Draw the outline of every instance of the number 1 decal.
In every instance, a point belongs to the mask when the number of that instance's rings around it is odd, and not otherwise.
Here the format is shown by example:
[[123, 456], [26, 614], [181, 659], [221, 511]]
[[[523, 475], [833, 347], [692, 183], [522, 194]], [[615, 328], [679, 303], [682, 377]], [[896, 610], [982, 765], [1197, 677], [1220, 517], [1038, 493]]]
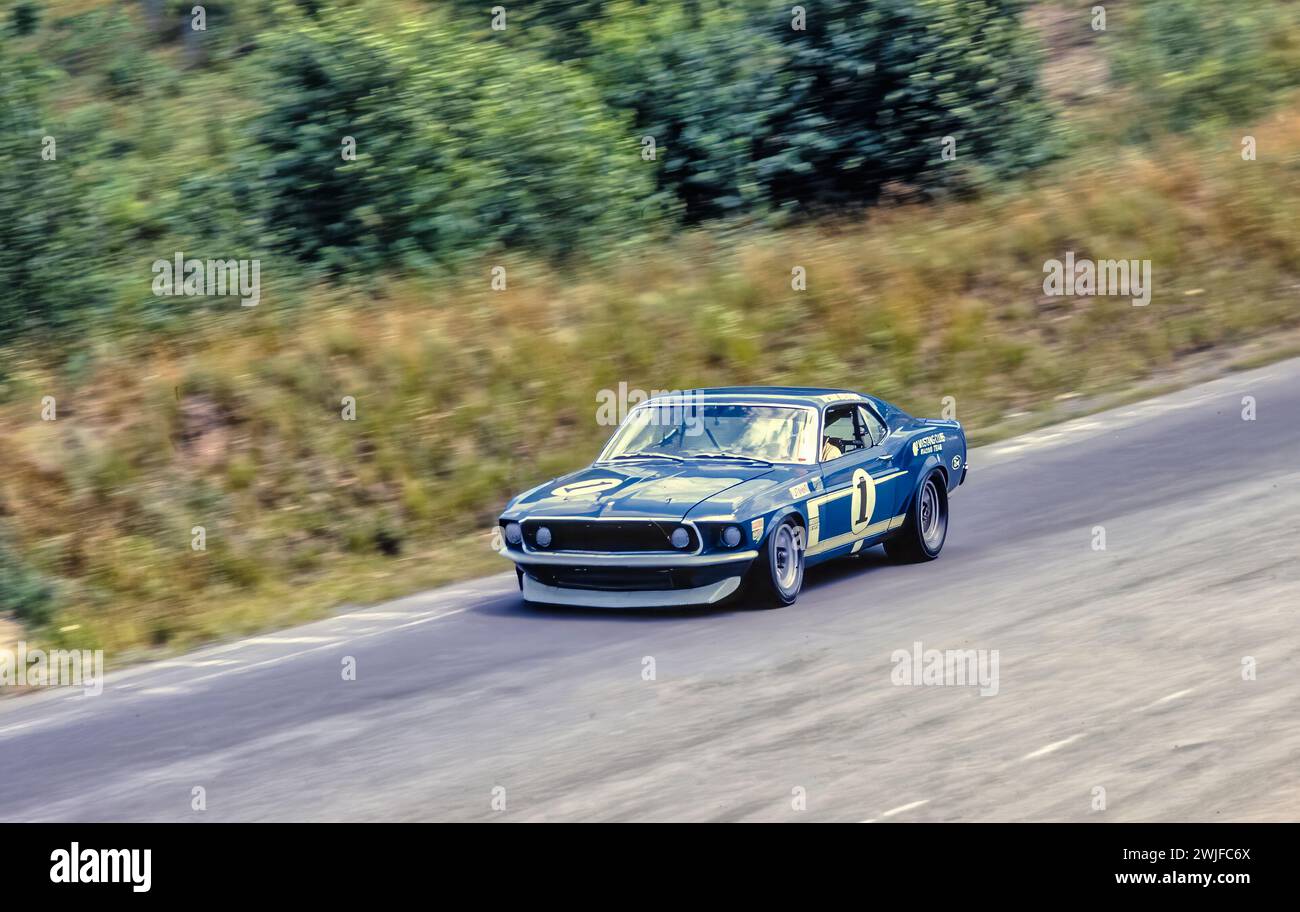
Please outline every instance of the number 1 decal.
[[852, 480], [852, 499], [850, 516], [853, 534], [861, 534], [870, 523], [876, 502], [876, 495], [874, 479], [865, 469], [859, 468], [854, 473]]

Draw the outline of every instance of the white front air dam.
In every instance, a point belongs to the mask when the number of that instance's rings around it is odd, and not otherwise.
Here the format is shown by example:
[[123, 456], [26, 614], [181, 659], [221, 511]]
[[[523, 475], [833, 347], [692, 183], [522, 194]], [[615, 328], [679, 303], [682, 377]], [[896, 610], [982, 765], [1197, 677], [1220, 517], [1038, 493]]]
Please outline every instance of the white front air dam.
[[636, 608], [670, 607], [715, 604], [735, 592], [740, 587], [742, 576], [731, 577], [706, 586], [688, 589], [638, 591], [610, 591], [553, 587], [538, 582], [525, 573], [523, 577], [523, 598], [528, 601], [548, 604], [591, 607]]

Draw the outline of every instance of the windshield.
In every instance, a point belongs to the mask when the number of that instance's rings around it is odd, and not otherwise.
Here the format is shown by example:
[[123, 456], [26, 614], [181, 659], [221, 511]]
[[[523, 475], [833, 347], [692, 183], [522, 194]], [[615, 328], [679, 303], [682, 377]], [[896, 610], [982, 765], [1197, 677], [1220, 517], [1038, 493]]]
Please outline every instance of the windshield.
[[607, 446], [599, 461], [640, 458], [664, 457], [680, 459], [745, 458], [775, 463], [812, 463], [815, 412], [803, 408], [730, 404], [703, 404], [693, 402], [661, 405], [644, 405], [633, 410]]

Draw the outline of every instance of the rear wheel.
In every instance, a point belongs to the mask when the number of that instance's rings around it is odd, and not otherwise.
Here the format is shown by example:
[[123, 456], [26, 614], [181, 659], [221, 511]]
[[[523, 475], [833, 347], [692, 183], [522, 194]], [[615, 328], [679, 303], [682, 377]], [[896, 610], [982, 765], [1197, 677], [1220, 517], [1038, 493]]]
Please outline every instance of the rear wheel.
[[770, 532], [764, 552], [755, 563], [752, 571], [753, 591], [756, 603], [761, 607], [772, 608], [787, 606], [795, 602], [801, 588], [804, 574], [804, 538], [803, 529], [794, 518], [790, 516]]
[[927, 475], [915, 497], [902, 528], [895, 536], [884, 543], [885, 551], [890, 558], [899, 562], [919, 562], [932, 560], [938, 557], [945, 541], [948, 523], [948, 504], [946, 487], [942, 474], [936, 470]]

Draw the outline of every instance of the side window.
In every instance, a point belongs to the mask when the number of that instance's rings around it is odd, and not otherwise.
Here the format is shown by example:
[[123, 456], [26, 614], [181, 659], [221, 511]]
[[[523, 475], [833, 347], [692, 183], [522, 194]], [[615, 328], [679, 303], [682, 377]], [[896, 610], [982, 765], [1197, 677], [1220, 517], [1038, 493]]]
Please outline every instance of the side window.
[[860, 430], [853, 406], [839, 406], [826, 410], [820, 461], [825, 462], [835, 459], [854, 449], [867, 445], [860, 435]]
[[854, 436], [854, 423], [851, 409], [830, 409], [826, 414], [825, 436], [832, 438], [844, 440], [852, 440]]
[[871, 439], [871, 445], [879, 445], [886, 435], [886, 430], [883, 424], [869, 407], [859, 406], [859, 412], [862, 421]]

